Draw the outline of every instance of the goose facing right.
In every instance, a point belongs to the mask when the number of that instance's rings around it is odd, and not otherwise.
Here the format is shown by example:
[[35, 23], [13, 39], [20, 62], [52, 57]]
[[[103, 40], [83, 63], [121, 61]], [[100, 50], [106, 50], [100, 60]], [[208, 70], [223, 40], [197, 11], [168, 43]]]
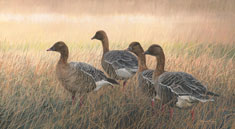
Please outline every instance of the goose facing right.
[[[165, 66], [165, 56], [163, 50], [159, 45], [155, 44], [151, 45], [145, 53], [156, 57], [157, 65], [153, 75], [154, 83], [157, 93], [161, 100], [163, 105], [168, 104], [171, 106], [175, 106], [179, 108], [189, 108], [193, 106], [195, 104], [199, 102], [203, 102], [214, 101], [213, 99], [209, 98], [209, 96], [219, 96], [219, 95], [209, 91], [207, 89], [201, 82], [191, 75], [187, 73], [183, 72], [166, 72], [164, 68]], [[191, 116], [192, 114], [192, 119], [194, 119], [194, 111], [192, 108]], [[173, 110], [171, 107], [171, 119], [173, 116]]]
[[[115, 80], [108, 78], [107, 78], [103, 72], [90, 65], [86, 63], [80, 62], [72, 62], [68, 63], [68, 61], [69, 51], [67, 46], [64, 42], [60, 41], [58, 42], [57, 42], [50, 48], [46, 51], [54, 51], [60, 53], [60, 58], [56, 66], [56, 74], [58, 79], [64, 88], [72, 94], [73, 105], [74, 104], [75, 96], [78, 93], [81, 97], [89, 92], [93, 91], [97, 91], [99, 89], [103, 86], [110, 85], [114, 86], [119, 84]], [[80, 99], [80, 103], [81, 105], [81, 101]]]
[[109, 76], [111, 78], [117, 80], [124, 80], [123, 85], [124, 87], [125, 85], [127, 80], [133, 76], [134, 76], [137, 71], [138, 67], [138, 63], [137, 59], [134, 55], [129, 52], [125, 50], [114, 50], [110, 51], [109, 48], [109, 41], [106, 33], [102, 30], [98, 31], [97, 31], [95, 35], [91, 38], [92, 40], [95, 39], [100, 40], [102, 43], [103, 49], [103, 53], [101, 61], [101, 64], [104, 70]]

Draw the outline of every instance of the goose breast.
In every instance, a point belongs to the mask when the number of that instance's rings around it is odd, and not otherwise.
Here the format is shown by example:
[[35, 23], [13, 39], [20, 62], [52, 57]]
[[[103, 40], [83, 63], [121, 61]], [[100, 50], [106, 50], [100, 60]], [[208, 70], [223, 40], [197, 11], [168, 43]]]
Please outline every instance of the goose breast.
[[138, 78], [138, 85], [141, 89], [143, 92], [144, 93], [148, 95], [148, 96], [152, 98], [157, 97], [156, 91], [154, 87], [154, 83], [152, 77], [154, 70], [144, 70], [144, 71], [139, 73]]

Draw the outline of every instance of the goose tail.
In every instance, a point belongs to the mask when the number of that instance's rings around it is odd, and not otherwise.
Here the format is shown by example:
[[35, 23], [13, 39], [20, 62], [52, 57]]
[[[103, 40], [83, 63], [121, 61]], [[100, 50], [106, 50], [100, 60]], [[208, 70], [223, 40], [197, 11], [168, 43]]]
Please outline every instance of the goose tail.
[[119, 84], [116, 80], [109, 78], [107, 78], [107, 81], [112, 85], [119, 85]]
[[207, 95], [219, 97], [220, 95], [209, 91], [205, 94]]

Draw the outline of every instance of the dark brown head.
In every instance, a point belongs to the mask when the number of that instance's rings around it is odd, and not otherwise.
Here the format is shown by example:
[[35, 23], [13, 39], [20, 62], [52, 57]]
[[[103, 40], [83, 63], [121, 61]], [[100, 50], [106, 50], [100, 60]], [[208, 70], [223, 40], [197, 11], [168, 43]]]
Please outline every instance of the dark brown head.
[[144, 52], [144, 51], [140, 43], [138, 42], [132, 42], [129, 46], [127, 50], [131, 52], [132, 52], [138, 56], [139, 54], [143, 54]]
[[144, 54], [146, 54], [154, 56], [159, 56], [163, 54], [163, 50], [160, 45], [154, 44], [152, 45], [148, 48], [149, 49], [145, 51]]
[[66, 44], [62, 41], [59, 41], [55, 43], [52, 47], [47, 50], [48, 51], [54, 51], [59, 52], [65, 54], [69, 53], [68, 52], [68, 48]]
[[104, 40], [106, 37], [107, 39], [107, 37], [106, 33], [102, 30], [98, 31], [97, 31], [95, 35], [91, 38], [91, 40], [95, 39], [103, 41], [101, 40]]

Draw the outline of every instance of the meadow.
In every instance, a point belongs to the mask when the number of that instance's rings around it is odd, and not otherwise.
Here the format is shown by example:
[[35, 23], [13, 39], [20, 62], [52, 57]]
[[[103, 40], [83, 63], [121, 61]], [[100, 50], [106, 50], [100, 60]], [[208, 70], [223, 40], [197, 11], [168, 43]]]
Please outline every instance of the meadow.
[[[191, 15], [186, 13], [169, 16], [163, 15], [154, 16], [147, 14], [138, 14], [88, 15], [77, 16], [41, 13], [20, 15], [12, 13], [7, 14], [0, 14], [0, 123], [0, 128], [14, 129], [19, 128], [52, 128], [56, 129], [73, 128], [90, 128], [94, 129], [98, 128], [121, 129], [155, 128], [160, 129], [164, 128], [173, 129], [220, 129], [231, 129], [235, 127], [235, 34], [234, 28], [235, 19], [230, 14], [217, 16], [213, 13]], [[125, 89], [121, 86], [112, 88], [110, 87], [104, 87], [99, 91], [89, 93], [84, 102], [83, 106], [79, 107], [79, 96], [76, 96], [77, 100], [76, 104], [72, 106], [71, 96], [59, 83], [55, 75], [55, 66], [59, 58], [59, 53], [45, 51], [57, 41], [63, 40], [68, 46], [70, 51], [69, 61], [79, 61], [88, 63], [102, 70], [100, 63], [102, 48], [100, 41], [90, 39], [100, 29], [105, 30], [109, 37], [110, 45], [110, 49], [126, 49], [131, 41], [139, 41], [145, 50], [152, 44], [158, 44], [162, 46], [165, 52], [166, 58], [166, 71], [184, 71], [193, 75], [206, 85], [210, 91], [220, 94], [220, 97], [214, 98], [215, 102], [200, 103], [195, 106], [195, 121], [191, 120], [190, 110], [182, 110], [175, 108], [173, 119], [169, 119], [169, 111], [161, 112], [161, 106], [157, 100], [154, 109], [152, 109], [150, 99], [143, 95], [137, 87], [136, 76], [129, 80]], [[156, 64], [155, 58], [147, 56], [147, 64], [149, 68], [154, 69]]]

